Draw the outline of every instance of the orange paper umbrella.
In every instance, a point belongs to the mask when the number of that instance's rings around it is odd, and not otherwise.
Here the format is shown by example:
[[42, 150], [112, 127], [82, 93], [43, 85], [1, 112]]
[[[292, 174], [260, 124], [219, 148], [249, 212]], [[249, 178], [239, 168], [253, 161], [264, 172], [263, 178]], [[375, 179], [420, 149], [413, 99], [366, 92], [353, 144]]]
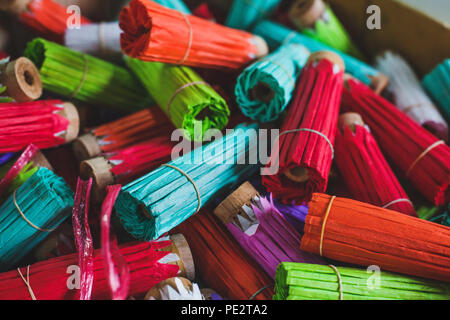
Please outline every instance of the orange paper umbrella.
[[25, 24], [47, 39], [59, 42], [62, 42], [65, 30], [70, 22], [75, 28], [77, 24], [86, 24], [91, 22], [83, 16], [79, 16], [74, 12], [69, 11], [62, 5], [52, 0], [5, 0], [4, 4], [0, 4], [0, 8], [18, 16], [21, 22]]
[[228, 28], [207, 20], [166, 8], [152, 1], [146, 0], [132, 0], [129, 6], [122, 9], [119, 24], [123, 32], [121, 36], [121, 45], [123, 52], [134, 58], [146, 61], [157, 61], [167, 63], [201, 67], [237, 69], [255, 59], [268, 54], [268, 47], [264, 40], [247, 32]]
[[305, 223], [304, 233], [300, 248], [306, 251], [324, 256], [331, 259], [364, 266], [375, 265], [384, 270], [444, 281], [450, 282], [450, 228], [434, 223], [386, 209], [353, 200], [315, 193], [309, 204], [309, 208]]

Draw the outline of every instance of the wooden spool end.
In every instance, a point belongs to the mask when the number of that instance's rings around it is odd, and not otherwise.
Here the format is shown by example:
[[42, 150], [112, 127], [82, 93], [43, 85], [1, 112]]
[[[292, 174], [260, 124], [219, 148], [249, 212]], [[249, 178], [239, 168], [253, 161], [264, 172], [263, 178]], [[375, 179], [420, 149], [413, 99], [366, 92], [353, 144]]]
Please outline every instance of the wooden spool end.
[[9, 96], [18, 102], [29, 102], [38, 99], [42, 95], [43, 87], [41, 78], [38, 70], [35, 66], [32, 61], [24, 57], [21, 57], [8, 63], [4, 68], [4, 70], [1, 75], [0, 82], [7, 87], [6, 91], [6, 95]]
[[214, 213], [225, 225], [233, 221], [233, 218], [239, 214], [242, 214], [243, 212], [242, 206], [251, 204], [255, 196], [259, 196], [258, 192], [248, 181], [245, 182], [225, 199], [215, 208]]
[[311, 27], [315, 25], [316, 21], [320, 19], [326, 10], [326, 4], [321, 0], [295, 0], [289, 9], [288, 16], [289, 20], [299, 29]]
[[193, 286], [191, 281], [183, 277], [175, 277], [164, 280], [156, 285], [151, 289], [148, 291], [144, 299], [144, 300], [148, 300], [152, 297], [156, 300], [161, 300], [162, 298], [160, 291], [160, 289], [161, 291], [164, 287], [169, 286], [178, 291], [178, 289], [175, 282], [175, 279], [179, 279], [186, 290], [191, 291], [193, 290]]
[[69, 121], [69, 124], [62, 136], [62, 137], [66, 142], [70, 142], [77, 138], [79, 131], [80, 126], [80, 122], [77, 109], [76, 108], [72, 103], [68, 102], [64, 102], [63, 105], [64, 108], [62, 110], [58, 111], [58, 114], [65, 118]]
[[92, 193], [92, 198], [95, 203], [99, 203], [103, 200], [106, 195], [106, 187], [114, 183], [115, 181], [114, 177], [110, 170], [112, 169], [112, 165], [105, 158], [101, 157], [97, 157], [89, 160], [85, 160], [81, 162], [80, 167], [80, 176], [85, 179], [93, 178]]
[[375, 76], [370, 76], [371, 82], [370, 86], [375, 93], [380, 94], [381, 94], [384, 89], [388, 86], [390, 79], [385, 75], [381, 73], [380, 73]]
[[188, 243], [184, 235], [180, 234], [170, 235], [170, 241], [172, 242], [172, 246], [169, 250], [174, 253], [177, 254], [180, 259], [181, 260], [176, 263], [179, 267], [181, 272], [179, 276], [184, 276], [190, 280], [194, 280], [195, 276], [195, 267], [193, 257]]
[[326, 59], [334, 64], [339, 66], [340, 70], [345, 71], [345, 64], [343, 60], [340, 55], [334, 52], [330, 51], [318, 51], [311, 54], [308, 59], [307, 64], [313, 62], [317, 62], [323, 59]]
[[52, 171], [53, 171], [53, 167], [45, 156], [41, 151], [37, 151], [33, 157], [31, 159], [32, 162], [34, 167], [43, 167], [47, 168]]
[[250, 90], [253, 100], [255, 100], [263, 102], [267, 104], [269, 104], [273, 99], [275, 95], [275, 93], [272, 89], [267, 83], [263, 82], [257, 82], [259, 83]]
[[0, 3], [0, 9], [1, 11], [5, 11], [17, 16], [26, 11], [28, 6], [28, 4], [33, 0], [1, 0]]
[[79, 137], [73, 142], [72, 147], [75, 155], [79, 161], [90, 159], [97, 156], [101, 154], [101, 150], [100, 146], [96, 137], [93, 133], [88, 133]]
[[342, 131], [340, 132], [344, 132], [345, 127], [349, 127], [352, 131], [354, 133], [356, 133], [356, 125], [364, 126], [364, 123], [361, 116], [357, 113], [353, 112], [348, 112], [339, 116], [338, 121], [338, 128]]
[[256, 57], [258, 59], [268, 55], [269, 51], [269, 48], [266, 41], [261, 37], [259, 36], [253, 35], [252, 39], [252, 43], [256, 46], [257, 50]]
[[289, 169], [283, 174], [290, 180], [294, 182], [301, 183], [303, 183], [309, 180], [309, 173], [308, 169], [301, 167], [294, 167], [296, 168]]

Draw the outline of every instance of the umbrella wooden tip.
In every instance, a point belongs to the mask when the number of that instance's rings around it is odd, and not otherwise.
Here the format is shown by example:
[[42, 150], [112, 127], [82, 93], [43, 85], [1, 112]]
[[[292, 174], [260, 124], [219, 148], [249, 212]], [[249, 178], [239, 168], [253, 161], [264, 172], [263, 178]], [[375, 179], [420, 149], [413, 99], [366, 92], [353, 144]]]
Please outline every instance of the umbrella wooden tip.
[[182, 282], [181, 283], [186, 290], [191, 291], [193, 290], [193, 285], [191, 281], [190, 280], [183, 277], [173, 277], [162, 281], [149, 290], [146, 295], [144, 299], [145, 300], [150, 300], [150, 298], [154, 298], [156, 300], [162, 300], [161, 291], [164, 288], [168, 286], [172, 287], [175, 291], [179, 292], [175, 280], [178, 279]]
[[194, 280], [195, 276], [195, 267], [193, 257], [188, 243], [184, 235], [180, 234], [177, 234], [169, 236], [173, 246], [172, 251], [173, 253], [177, 254], [181, 261], [180, 265], [179, 265], [181, 273], [180, 275], [184, 276], [190, 280]]
[[257, 49], [256, 58], [258, 59], [268, 55], [269, 51], [269, 48], [266, 41], [261, 37], [256, 35], [253, 35], [252, 42], [256, 47]]
[[381, 73], [379, 73], [375, 76], [370, 76], [371, 81], [370, 86], [375, 93], [380, 94], [381, 94], [384, 89], [388, 86], [390, 80], [389, 77]]
[[1, 77], [1, 81], [6, 88], [6, 94], [18, 102], [26, 102], [38, 99], [42, 94], [43, 88], [41, 78], [38, 70], [31, 60], [24, 57], [19, 58], [10, 62], [5, 66], [4, 73]]
[[353, 112], [348, 112], [339, 116], [338, 122], [338, 126], [341, 131], [343, 132], [345, 128], [345, 127], [349, 127], [354, 134], [356, 131], [356, 127], [357, 125], [364, 126], [364, 122], [360, 114]]
[[309, 57], [307, 63], [316, 62], [325, 59], [333, 63], [334, 64], [339, 66], [340, 70], [345, 71], [345, 64], [341, 56], [338, 54], [334, 52], [330, 51], [319, 51], [312, 53]]
[[288, 12], [288, 19], [299, 29], [314, 26], [315, 22], [320, 19], [326, 10], [326, 4], [321, 0], [295, 0], [292, 4]]
[[25, 11], [27, 10], [27, 8], [28, 4], [33, 0], [1, 0], [0, 3], [0, 9], [1, 11], [5, 11], [15, 15], [19, 15]]
[[290, 180], [294, 182], [301, 183], [303, 183], [309, 180], [309, 173], [308, 169], [301, 167], [294, 167], [284, 172], [284, 175]]
[[48, 160], [42, 152], [38, 150], [31, 159], [31, 163], [32, 162], [34, 167], [43, 167], [47, 168], [52, 171], [53, 171], [53, 167], [52, 166]]
[[114, 183], [114, 177], [110, 170], [113, 169], [111, 165], [105, 158], [101, 157], [91, 159], [82, 161], [80, 165], [80, 176], [85, 179], [93, 178], [92, 193], [92, 198], [95, 203], [100, 203], [106, 195], [106, 187]]
[[59, 111], [58, 110], [58, 114], [65, 118], [69, 121], [69, 123], [67, 127], [63, 136], [66, 142], [70, 142], [77, 138], [79, 132], [80, 122], [79, 116], [78, 112], [76, 108], [72, 103], [68, 102], [64, 102], [63, 105], [63, 109]]
[[255, 196], [260, 196], [258, 192], [248, 181], [245, 182], [238, 188], [220, 203], [214, 210], [214, 214], [225, 224], [232, 222], [234, 217], [243, 211], [242, 206], [246, 205], [250, 205]]
[[95, 135], [91, 133], [87, 133], [77, 138], [73, 143], [72, 147], [76, 157], [80, 161], [89, 159], [97, 156], [101, 153], [101, 149], [99, 144]]

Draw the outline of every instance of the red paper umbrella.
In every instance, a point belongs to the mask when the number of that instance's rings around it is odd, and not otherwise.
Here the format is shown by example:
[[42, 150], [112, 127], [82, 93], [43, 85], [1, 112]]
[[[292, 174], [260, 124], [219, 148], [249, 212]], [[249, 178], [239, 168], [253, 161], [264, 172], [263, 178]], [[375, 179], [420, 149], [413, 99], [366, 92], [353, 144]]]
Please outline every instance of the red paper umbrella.
[[339, 129], [336, 135], [336, 162], [342, 177], [351, 193], [356, 200], [369, 203], [413, 216], [417, 216], [412, 203], [403, 189], [383, 155], [369, 129], [357, 113], [346, 113], [340, 116], [338, 124]]
[[81, 24], [86, 24], [91, 22], [76, 12], [68, 12], [66, 7], [52, 0], [12, 0], [0, 5], [0, 8], [18, 16], [21, 22], [32, 28], [41, 35], [51, 40], [62, 42], [65, 30], [68, 26], [68, 22], [70, 22], [76, 27], [78, 22]]
[[[286, 203], [290, 203], [294, 200], [298, 204], [310, 199], [313, 192], [324, 192], [327, 186], [328, 178], [334, 153], [334, 142], [343, 84], [343, 76], [344, 64], [341, 58], [333, 52], [322, 51], [311, 55], [306, 66], [302, 71], [296, 90], [295, 96], [292, 102], [281, 129], [279, 147], [275, 146], [270, 162], [262, 178], [262, 182], [275, 197]], [[274, 174], [270, 168], [275, 166], [279, 162], [279, 170]]]
[[145, 0], [132, 0], [129, 6], [122, 9], [120, 16], [120, 26], [123, 31], [121, 35], [121, 47], [124, 52], [134, 58], [147, 61], [154, 61], [200, 67], [223, 68], [237, 69], [255, 59], [268, 54], [268, 47], [264, 40], [247, 32], [226, 27], [204, 19], [182, 13], [178, 11], [166, 8], [153, 1]]
[[343, 94], [342, 107], [345, 111], [353, 111], [359, 113], [371, 129], [382, 150], [397, 168], [425, 197], [436, 205], [442, 205], [450, 201], [449, 185], [450, 181], [450, 149], [445, 143], [434, 136], [386, 100], [355, 79], [347, 79]]
[[450, 282], [450, 228], [421, 219], [353, 200], [315, 193], [310, 202], [300, 249], [335, 260], [365, 266], [375, 265], [381, 269], [416, 276]]
[[106, 186], [115, 183], [125, 184], [154, 169], [166, 162], [170, 161], [172, 150], [176, 143], [171, 141], [170, 136], [165, 135], [153, 138], [125, 148], [88, 160], [83, 161], [80, 166], [80, 173], [85, 178], [91, 177], [94, 179], [93, 194], [94, 201], [99, 201], [104, 197]]
[[168, 132], [168, 127], [170, 127], [170, 121], [158, 107], [145, 109], [111, 122], [100, 126], [90, 132], [79, 137], [74, 141], [73, 146], [74, 151], [79, 160], [84, 160], [92, 158], [105, 153], [110, 153], [122, 149]]
[[[67, 300], [78, 299], [80, 291], [78, 260], [78, 254], [72, 254], [54, 258], [25, 267], [20, 268], [0, 274], [0, 300], [30, 300], [34, 297], [38, 300]], [[136, 243], [128, 243], [119, 247], [120, 251], [129, 267], [130, 281], [129, 295], [134, 295], [144, 293], [161, 281], [179, 275], [178, 271], [184, 269], [183, 258], [179, 258], [178, 250], [174, 245], [173, 241], [157, 241]], [[92, 299], [110, 299], [110, 291], [102, 260], [100, 249], [96, 249], [94, 253], [93, 262], [93, 276]], [[173, 260], [174, 253], [178, 261]]]
[[57, 100], [46, 100], [23, 103], [6, 103], [0, 104], [0, 153], [7, 152], [16, 152], [25, 149], [29, 144], [33, 144], [41, 149], [49, 148], [69, 142], [77, 137], [79, 129], [79, 120], [77, 111], [74, 105], [70, 103]]

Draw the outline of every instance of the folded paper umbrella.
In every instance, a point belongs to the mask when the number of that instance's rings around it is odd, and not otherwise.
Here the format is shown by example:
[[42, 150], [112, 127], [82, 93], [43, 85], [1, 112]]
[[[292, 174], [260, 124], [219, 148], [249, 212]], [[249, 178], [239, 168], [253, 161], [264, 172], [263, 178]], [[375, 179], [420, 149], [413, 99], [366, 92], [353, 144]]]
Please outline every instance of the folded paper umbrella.
[[243, 249], [273, 278], [275, 278], [276, 269], [279, 264], [285, 261], [296, 262], [303, 262], [324, 264], [325, 262], [319, 257], [302, 251], [298, 249], [301, 241], [301, 234], [295, 230], [275, 207], [272, 201], [260, 196], [250, 183], [246, 182], [230, 195], [214, 210], [214, 214], [226, 225], [226, 227]]
[[235, 128], [233, 132], [223, 137], [196, 149], [168, 163], [132, 182], [124, 186], [115, 204], [116, 211], [124, 228], [134, 237], [146, 241], [156, 239], [199, 211], [203, 205], [219, 193], [248, 178], [258, 170], [258, 164], [241, 164], [251, 162], [251, 155], [257, 154], [257, 125], [241, 125]]
[[450, 180], [450, 149], [443, 141], [438, 139], [386, 100], [372, 91], [366, 86], [355, 79], [346, 79], [342, 100], [342, 109], [359, 113], [370, 128], [383, 152], [399, 172], [412, 183], [412, 185], [430, 201], [438, 206], [442, 205], [450, 201], [450, 192], [449, 188]]
[[120, 150], [161, 135], [167, 132], [169, 123], [168, 119], [157, 107], [142, 110], [109, 123], [104, 124], [77, 138], [73, 143], [73, 150], [78, 160], [85, 160], [96, 157], [102, 154], [111, 153]]
[[21, 57], [13, 61], [6, 63], [0, 63], [0, 86], [5, 87], [3, 94], [11, 98], [17, 102], [26, 102], [38, 99], [42, 93], [42, 83], [39, 72], [33, 63], [28, 59], [24, 57]]
[[239, 29], [248, 30], [257, 22], [263, 19], [268, 18], [271, 14], [277, 7], [281, 0], [268, 0], [264, 1], [256, 0], [234, 0], [230, 10], [225, 24], [229, 27]]
[[79, 129], [79, 119], [77, 110], [73, 104], [57, 100], [39, 100], [39, 101], [20, 103], [8, 103], [0, 104], [0, 152], [15, 152], [23, 150], [31, 143], [37, 147], [43, 149], [57, 146], [73, 140], [77, 137]]
[[128, 112], [138, 111], [151, 105], [152, 101], [138, 81], [128, 70], [110, 63], [83, 53], [78, 52], [49, 41], [40, 38], [36, 38], [28, 43], [24, 55], [34, 62], [40, 73], [44, 89], [67, 98], [73, 98], [89, 104], [109, 107]]
[[312, 52], [327, 50], [332, 51], [340, 55], [344, 61], [346, 71], [367, 85], [369, 85], [375, 92], [380, 93], [382, 92], [389, 82], [389, 78], [387, 77], [371, 66], [355, 58], [314, 39], [297, 32], [291, 30], [284, 26], [270, 21], [265, 20], [256, 24], [252, 32], [264, 38], [271, 49], [277, 48], [281, 45], [293, 42], [302, 44]]
[[57, 176], [47, 168], [41, 167], [5, 201], [0, 208], [0, 243], [2, 243], [0, 250], [0, 270], [5, 271], [16, 265], [19, 261], [23, 257], [40, 242], [54, 229], [68, 217], [73, 201], [73, 193], [63, 179]]
[[38, 148], [32, 144], [30, 144], [17, 159], [16, 161], [9, 164], [6, 164], [0, 167], [0, 200], [2, 203], [18, 188], [36, 172], [39, 167], [45, 167], [53, 171], [52, 166]]
[[161, 282], [148, 291], [145, 297], [145, 300], [205, 300], [197, 284], [192, 282], [185, 278], [181, 277], [174, 277], [165, 280]]
[[400, 55], [388, 51], [376, 58], [376, 67], [390, 78], [390, 82], [387, 90], [393, 98], [394, 105], [436, 136], [441, 139], [448, 141], [449, 135], [448, 125], [432, 101], [426, 94], [412, 68]]
[[304, 46], [297, 44], [288, 44], [281, 47], [273, 53], [259, 60], [246, 68], [238, 78], [235, 88], [235, 93], [237, 102], [243, 114], [250, 118], [264, 123], [276, 120], [284, 110], [291, 99], [296, 84], [297, 78], [306, 62], [310, 53]]
[[199, 67], [237, 69], [257, 58], [264, 56], [269, 52], [264, 40], [247, 32], [233, 29], [193, 16], [188, 15], [178, 11], [166, 8], [150, 0], [132, 0], [129, 6], [122, 9], [119, 22], [122, 30], [121, 39], [121, 46], [124, 53], [134, 58], [147, 61], [155, 61]]
[[450, 59], [446, 59], [445, 61], [440, 64], [427, 75], [425, 77], [422, 82], [423, 85], [429, 93], [439, 106], [443, 116], [444, 116], [448, 123], [450, 123], [450, 89]]
[[235, 300], [270, 300], [273, 294], [273, 281], [255, 261], [253, 261], [215, 217], [212, 213], [207, 210], [202, 210], [200, 213], [187, 220], [175, 229], [176, 232], [182, 232], [190, 243], [197, 270], [208, 287], [216, 289], [224, 298]]
[[21, 22], [25, 24], [44, 37], [54, 41], [61, 42], [68, 23], [72, 25], [88, 24], [90, 21], [76, 12], [70, 10], [57, 2], [50, 0], [4, 0], [2, 4], [0, 4], [0, 10], [5, 10], [18, 17]]
[[294, 200], [298, 204], [310, 199], [313, 192], [324, 192], [326, 189], [332, 161], [334, 157], [334, 144], [343, 83], [344, 65], [342, 60], [337, 54], [327, 51], [321, 51], [311, 55], [299, 78], [295, 94], [282, 126], [278, 141], [273, 149], [269, 163], [265, 169], [265, 173], [262, 178], [262, 182], [273, 195], [285, 203], [290, 203]]
[[[74, 300], [79, 298], [80, 290], [77, 284], [80, 274], [77, 254], [71, 254], [40, 262], [0, 274], [0, 300]], [[128, 265], [130, 277], [129, 288], [129, 295], [144, 294], [155, 285], [166, 279], [177, 276], [192, 278], [187, 276], [184, 267], [183, 254], [188, 253], [188, 258], [191, 260], [189, 247], [185, 247], [186, 243], [184, 236], [180, 235], [179, 239], [172, 239], [166, 238], [150, 242], [131, 242], [119, 246], [120, 253]], [[92, 299], [97, 300], [111, 299], [107, 276], [104, 269], [100, 249], [95, 249], [93, 256], [93, 276]], [[183, 243], [183, 251], [171, 251], [177, 250], [180, 238]]]
[[346, 113], [339, 117], [338, 128], [336, 136], [336, 163], [339, 169], [341, 176], [351, 193], [354, 199], [407, 214], [413, 216], [417, 216], [412, 203], [384, 157], [369, 129], [364, 123], [361, 117], [356, 113]]
[[282, 262], [277, 269], [274, 300], [398, 300], [450, 300], [450, 284], [443, 283], [381, 271], [360, 269], [347, 267], [328, 266], [302, 263]]
[[81, 162], [80, 169], [80, 175], [85, 179], [92, 177], [94, 181], [92, 198], [94, 202], [99, 202], [104, 198], [105, 194], [106, 186], [116, 183], [124, 184], [129, 182], [171, 160], [172, 150], [175, 144], [171, 141], [169, 136], [159, 136], [113, 152], [104, 154], [101, 156]]
[[220, 130], [224, 129], [227, 124], [230, 112], [226, 102], [221, 96], [192, 69], [188, 67], [172, 65], [155, 62], [147, 62], [125, 56], [125, 60], [130, 69], [135, 73], [147, 90], [174, 125], [177, 128], [185, 130], [185, 136], [190, 139], [196, 141], [203, 141], [205, 132], [211, 129], [216, 129]]
[[315, 193], [310, 203], [300, 249], [335, 260], [363, 266], [375, 265], [384, 270], [443, 281], [450, 282], [450, 228], [414, 217], [353, 200]]
[[[64, 35], [64, 45], [76, 51], [87, 53], [96, 56], [108, 58], [120, 55], [122, 52], [120, 44], [120, 35], [121, 31], [118, 20], [111, 22], [105, 22], [85, 24], [82, 25], [77, 28], [66, 28]], [[182, 0], [156, 0], [156, 2], [168, 8], [174, 9], [187, 14], [191, 13]]]
[[360, 51], [352, 41], [349, 35], [331, 9], [329, 5], [322, 0], [293, 0], [287, 14], [289, 21], [299, 30], [304, 34], [312, 38], [322, 42], [340, 51], [348, 54], [360, 59], [364, 60], [364, 58]]

